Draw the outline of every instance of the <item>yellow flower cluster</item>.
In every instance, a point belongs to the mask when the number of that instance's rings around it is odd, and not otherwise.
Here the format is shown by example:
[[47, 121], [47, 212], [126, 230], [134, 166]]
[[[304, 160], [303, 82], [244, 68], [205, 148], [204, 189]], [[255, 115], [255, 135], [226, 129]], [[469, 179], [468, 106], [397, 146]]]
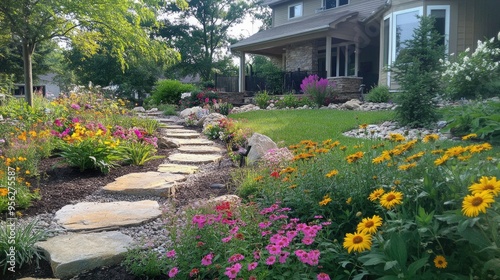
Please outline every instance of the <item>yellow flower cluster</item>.
[[366, 250], [370, 250], [372, 243], [372, 234], [375, 234], [380, 226], [382, 225], [382, 219], [379, 215], [375, 215], [370, 218], [363, 218], [361, 222], [357, 226], [355, 233], [347, 233], [344, 239], [343, 247], [348, 250], [348, 253], [351, 253], [351, 251], [362, 252]]
[[328, 177], [326, 178], [330, 178], [334, 176], [338, 175], [339, 171], [335, 169], [333, 170], [332, 170], [324, 176]]
[[362, 158], [363, 158], [364, 154], [362, 151], [359, 151], [353, 154], [349, 155], [345, 158], [348, 163], [353, 163]]
[[498, 196], [500, 193], [500, 181], [498, 181], [496, 177], [490, 177], [482, 176], [478, 183], [472, 184], [469, 188], [472, 194], [465, 197], [462, 203], [462, 211], [465, 216], [470, 217], [477, 217], [481, 211], [481, 213], [486, 213], [487, 208], [489, 208], [495, 201], [494, 197]]
[[380, 189], [375, 190], [370, 194], [368, 198], [370, 201], [374, 201], [379, 200], [381, 206], [387, 209], [391, 209], [395, 207], [397, 205], [402, 204], [403, 197], [403, 193], [396, 191], [392, 191], [385, 193], [385, 192], [382, 188], [378, 188]]
[[471, 145], [465, 147], [459, 146], [452, 147], [444, 151], [444, 154], [433, 162], [437, 166], [442, 165], [451, 159], [455, 157], [461, 161], [465, 161], [471, 158], [472, 154], [479, 153], [487, 150], [491, 150], [492, 148], [491, 144], [487, 143]]
[[332, 200], [327, 193], [323, 198], [323, 200], [319, 202], [320, 207], [321, 206], [325, 206], [329, 204]]
[[389, 140], [395, 142], [402, 142], [406, 140], [406, 138], [402, 135], [398, 133], [390, 133], [389, 136]]
[[440, 138], [439, 135], [435, 134], [427, 134], [429, 135], [424, 136], [422, 140], [422, 142], [426, 143], [431, 142], [433, 142], [439, 139]]

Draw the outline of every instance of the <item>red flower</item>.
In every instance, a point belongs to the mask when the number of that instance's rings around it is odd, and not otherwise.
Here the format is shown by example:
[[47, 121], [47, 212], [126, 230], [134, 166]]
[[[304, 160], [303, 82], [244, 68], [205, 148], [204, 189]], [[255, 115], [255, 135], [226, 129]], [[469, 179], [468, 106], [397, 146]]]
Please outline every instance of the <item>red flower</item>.
[[279, 172], [275, 171], [273, 171], [270, 175], [271, 177], [278, 178], [280, 177]]

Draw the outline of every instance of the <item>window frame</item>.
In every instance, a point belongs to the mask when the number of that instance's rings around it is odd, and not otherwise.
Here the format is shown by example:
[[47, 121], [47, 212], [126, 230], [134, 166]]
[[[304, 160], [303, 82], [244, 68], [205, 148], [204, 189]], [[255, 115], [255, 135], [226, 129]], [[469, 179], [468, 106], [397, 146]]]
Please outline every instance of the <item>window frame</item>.
[[325, 10], [338, 8], [344, 6], [349, 5], [351, 0], [347, 0], [347, 3], [343, 5], [339, 5], [339, 4], [341, 0], [332, 0], [335, 1], [335, 7], [326, 9], [326, 1], [329, 1], [327, 0], [322, 0], [322, 8]]
[[[303, 2], [299, 2], [288, 6], [287, 12], [288, 16], [288, 20], [289, 20], [301, 17], [303, 16], [304, 8]], [[301, 11], [299, 16], [295, 15], [292, 17], [291, 18], [290, 12], [290, 8], [294, 7], [298, 7], [296, 6], [300, 6], [300, 9]]]
[[450, 13], [450, 5], [428, 5], [427, 8], [426, 15], [429, 16], [431, 15], [431, 11], [434, 10], [445, 10], [445, 33], [444, 38], [445, 50], [445, 54], [449, 54], [449, 46], [450, 26], [450, 20], [451, 22]]
[[413, 12], [417, 12], [419, 16], [423, 16], [423, 7], [422, 6], [403, 10], [395, 12], [392, 13], [391, 32], [390, 42], [392, 47], [391, 52], [391, 56], [390, 65], [395, 61], [397, 57], [396, 54], [396, 46], [397, 42], [396, 38], [397, 22], [397, 16], [400, 15]]

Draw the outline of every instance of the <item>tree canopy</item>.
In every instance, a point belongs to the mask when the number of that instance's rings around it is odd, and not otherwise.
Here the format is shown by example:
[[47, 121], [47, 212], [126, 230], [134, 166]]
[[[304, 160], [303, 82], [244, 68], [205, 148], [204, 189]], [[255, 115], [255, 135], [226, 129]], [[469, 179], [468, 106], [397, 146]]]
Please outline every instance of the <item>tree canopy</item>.
[[[0, 29], [11, 35], [14, 42], [22, 46], [23, 52], [25, 86], [27, 102], [31, 105], [33, 101], [32, 90], [32, 56], [38, 44], [44, 41], [60, 38], [67, 41], [71, 47], [81, 49], [86, 57], [96, 53], [103, 48], [102, 41], [111, 47], [106, 49], [110, 55], [117, 59], [121, 68], [125, 69], [127, 65], [127, 52], [133, 50], [156, 60], [172, 62], [179, 58], [177, 53], [163, 44], [157, 44], [150, 40], [150, 31], [158, 26], [156, 20], [162, 2], [153, 0], [88, 0], [84, 1], [64, 0], [1, 0], [0, 5]], [[176, 0], [177, 7], [185, 8], [186, 2], [182, 0]]]
[[218, 0], [191, 0], [187, 9], [181, 10], [173, 4], [167, 14], [164, 27], [160, 29], [159, 34], [163, 37], [168, 39], [172, 47], [175, 47], [181, 54], [181, 62], [173, 67], [172, 71], [177, 71], [182, 75], [195, 74], [199, 74], [203, 81], [207, 81], [211, 79], [211, 75], [217, 71], [217, 63], [223, 61], [227, 61], [226, 56], [227, 56], [226, 49], [228, 45], [236, 39], [227, 32], [231, 27], [241, 22], [247, 14], [251, 12], [254, 7], [252, 3], [246, 1]]

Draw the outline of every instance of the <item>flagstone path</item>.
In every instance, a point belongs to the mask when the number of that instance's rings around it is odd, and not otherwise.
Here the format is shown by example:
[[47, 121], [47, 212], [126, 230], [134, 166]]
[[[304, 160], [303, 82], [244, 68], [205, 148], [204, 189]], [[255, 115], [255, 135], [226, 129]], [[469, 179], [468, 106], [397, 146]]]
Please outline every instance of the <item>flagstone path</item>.
[[[142, 200], [133, 202], [125, 201], [103, 202], [82, 202], [65, 206], [56, 212], [54, 220], [69, 233], [53, 237], [37, 244], [45, 254], [51, 265], [55, 277], [66, 278], [74, 276], [86, 270], [90, 270], [102, 266], [107, 266], [120, 263], [129, 247], [133, 246], [138, 241], [129, 236], [118, 231], [121, 227], [139, 225], [161, 216], [162, 212], [158, 201], [152, 200]], [[153, 112], [142, 115], [160, 121], [163, 125], [159, 130], [161, 135], [178, 144], [177, 152], [172, 153], [164, 163], [159, 165], [157, 172], [132, 173], [115, 179], [116, 181], [102, 187], [103, 193], [113, 193], [141, 197], [146, 195], [160, 198], [175, 196], [175, 190], [182, 187], [188, 176], [197, 172], [203, 164], [222, 161], [223, 149], [216, 147], [214, 142], [207, 139], [199, 133], [184, 127], [175, 123], [176, 119], [164, 117], [161, 112]]]

